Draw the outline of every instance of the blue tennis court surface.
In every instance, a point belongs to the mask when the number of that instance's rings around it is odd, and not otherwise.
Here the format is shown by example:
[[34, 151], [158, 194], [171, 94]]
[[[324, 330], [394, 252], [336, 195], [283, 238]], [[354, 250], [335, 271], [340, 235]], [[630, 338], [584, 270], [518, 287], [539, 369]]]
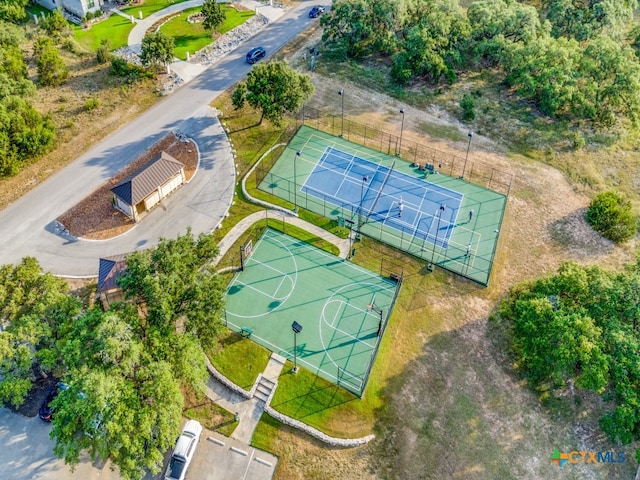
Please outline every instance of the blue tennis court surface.
[[446, 249], [455, 225], [463, 198], [462, 194], [397, 171], [392, 168], [369, 161], [328, 146], [302, 187], [302, 192], [334, 202], [338, 206], [351, 206], [352, 220], [359, 227], [366, 223], [377, 222], [400, 232], [409, 232], [415, 237]]

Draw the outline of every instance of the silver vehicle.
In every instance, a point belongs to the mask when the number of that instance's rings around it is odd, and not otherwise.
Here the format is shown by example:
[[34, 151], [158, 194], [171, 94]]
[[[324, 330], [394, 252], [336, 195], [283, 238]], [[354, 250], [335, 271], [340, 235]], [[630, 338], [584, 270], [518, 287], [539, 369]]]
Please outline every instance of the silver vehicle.
[[164, 477], [165, 480], [184, 480], [189, 465], [193, 457], [203, 429], [200, 423], [194, 420], [189, 420], [185, 425], [181, 434], [177, 441]]

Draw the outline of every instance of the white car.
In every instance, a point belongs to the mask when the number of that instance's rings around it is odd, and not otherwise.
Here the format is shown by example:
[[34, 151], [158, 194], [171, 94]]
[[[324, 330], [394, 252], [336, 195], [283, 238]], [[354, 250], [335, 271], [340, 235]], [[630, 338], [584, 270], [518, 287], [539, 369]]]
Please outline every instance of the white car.
[[181, 434], [177, 441], [168, 466], [164, 476], [164, 480], [184, 480], [189, 465], [193, 457], [203, 429], [201, 424], [194, 420], [189, 420], [185, 425]]

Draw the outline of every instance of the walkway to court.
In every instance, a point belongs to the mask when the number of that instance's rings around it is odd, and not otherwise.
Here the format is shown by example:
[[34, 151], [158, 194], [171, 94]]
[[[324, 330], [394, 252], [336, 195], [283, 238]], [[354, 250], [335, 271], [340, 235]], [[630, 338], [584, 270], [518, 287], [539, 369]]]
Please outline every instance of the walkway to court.
[[[349, 252], [349, 239], [343, 239], [319, 227], [301, 219], [292, 212], [288, 214], [280, 210], [271, 210], [266, 213], [271, 218], [277, 218], [284, 219], [285, 222], [299, 227], [335, 245], [339, 248], [341, 258], [346, 258]], [[213, 263], [217, 263], [235, 243], [245, 231], [258, 221], [265, 218], [265, 211], [261, 211], [252, 214], [244, 218], [234, 226], [219, 244], [220, 253]]]

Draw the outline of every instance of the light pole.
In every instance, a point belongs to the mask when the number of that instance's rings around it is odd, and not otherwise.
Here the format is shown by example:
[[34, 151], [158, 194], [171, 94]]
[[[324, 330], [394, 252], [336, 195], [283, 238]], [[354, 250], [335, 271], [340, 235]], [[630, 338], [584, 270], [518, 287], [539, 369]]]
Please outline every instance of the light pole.
[[360, 233], [360, 229], [362, 225], [362, 209], [363, 205], [364, 185], [368, 182], [368, 178], [369, 177], [365, 176], [362, 178], [360, 204], [358, 211], [358, 233]]
[[404, 116], [405, 112], [404, 108], [401, 108], [399, 112], [402, 114], [401, 129], [400, 135], [398, 152], [396, 154], [397, 156], [401, 156], [402, 139], [403, 135]]
[[435, 252], [435, 250], [438, 238], [438, 234], [440, 225], [441, 217], [446, 207], [446, 205], [445, 204], [441, 204], [437, 213], [438, 215], [438, 219], [437, 226], [435, 234], [435, 238], [432, 251], [432, 255], [430, 263], [428, 267], [429, 271], [433, 270], [433, 264]]
[[292, 324], [292, 329], [294, 333], [294, 362], [293, 373], [297, 373], [298, 369], [297, 364], [297, 334], [301, 332], [303, 327], [298, 323], [295, 320]]
[[294, 186], [294, 213], [297, 212], [297, 183], [296, 165], [297, 161], [296, 161], [301, 155], [301, 151], [297, 151], [295, 156], [294, 159], [294, 182], [293, 180]]
[[464, 178], [464, 175], [466, 171], [467, 162], [468, 160], [468, 156], [470, 148], [471, 140], [473, 136], [473, 132], [469, 130], [468, 135], [468, 144], [465, 159], [465, 163], [463, 169], [462, 178]]
[[347, 259], [350, 259], [353, 255], [352, 248], [352, 244], [353, 240], [352, 239], [353, 231], [353, 227], [354, 221], [350, 219], [345, 218], [344, 220], [349, 226], [349, 251], [347, 255]]
[[341, 132], [340, 137], [343, 137], [344, 125], [344, 89], [342, 88], [337, 92], [341, 97]]

